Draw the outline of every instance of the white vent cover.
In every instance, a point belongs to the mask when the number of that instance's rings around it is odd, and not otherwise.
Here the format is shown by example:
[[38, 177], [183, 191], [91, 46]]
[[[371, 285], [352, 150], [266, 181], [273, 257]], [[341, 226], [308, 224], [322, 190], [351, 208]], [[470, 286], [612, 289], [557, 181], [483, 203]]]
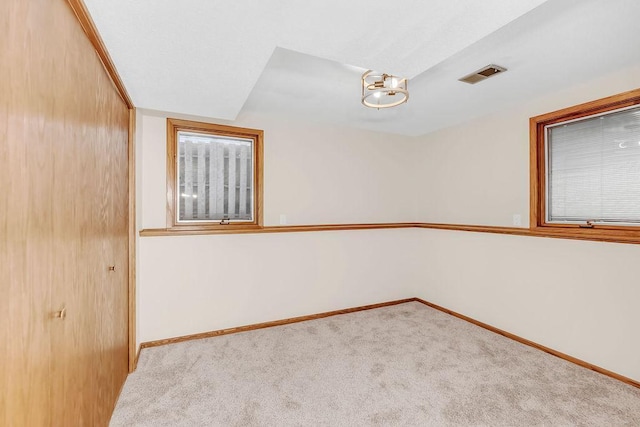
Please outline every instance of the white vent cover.
[[473, 84], [488, 79], [488, 78], [503, 72], [507, 71], [507, 69], [498, 65], [490, 64], [478, 70], [459, 79], [461, 81], [466, 83]]

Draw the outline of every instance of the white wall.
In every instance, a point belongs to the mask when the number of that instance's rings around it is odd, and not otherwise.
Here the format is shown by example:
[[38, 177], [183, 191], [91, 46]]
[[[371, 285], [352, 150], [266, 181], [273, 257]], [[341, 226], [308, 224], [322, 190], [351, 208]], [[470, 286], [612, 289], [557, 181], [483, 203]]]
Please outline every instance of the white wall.
[[[414, 183], [410, 181], [411, 171], [406, 167], [414, 147], [413, 139], [407, 137], [306, 123], [268, 116], [242, 115], [236, 122], [216, 122], [264, 130], [264, 225], [279, 225], [280, 214], [286, 215], [288, 224], [370, 223], [379, 222], [410, 222], [416, 219], [414, 200]], [[142, 135], [138, 146], [143, 158], [143, 166], [138, 175], [141, 181], [142, 228], [166, 228], [166, 117], [185, 118], [202, 121], [206, 119], [146, 110], [142, 110], [139, 125]]]
[[512, 226], [513, 213], [522, 215], [522, 227], [528, 227], [529, 204], [529, 118], [640, 87], [640, 63], [638, 65], [562, 91], [541, 95], [537, 98], [517, 106], [511, 106], [499, 112], [468, 123], [432, 133], [418, 139], [421, 143], [415, 146], [418, 151], [414, 157], [419, 164], [411, 169], [416, 173], [415, 181], [421, 183], [416, 208], [422, 222], [485, 225]]
[[[415, 245], [418, 240], [414, 230], [399, 230], [338, 231], [314, 233], [139, 238], [138, 305], [138, 343], [153, 340], [410, 297], [418, 283]], [[267, 116], [245, 115], [231, 125], [264, 129], [264, 225], [279, 225], [280, 214], [286, 215], [288, 224], [407, 222], [416, 220], [414, 187], [406, 164], [414, 147], [412, 140], [404, 137], [290, 121]], [[166, 228], [166, 117], [202, 119], [139, 109], [137, 142], [140, 228]]]
[[[640, 342], [637, 338], [640, 313], [636, 307], [640, 297], [640, 246], [632, 245], [423, 229], [420, 250], [426, 260], [421, 276], [424, 282], [416, 294], [427, 300], [610, 370], [640, 380]], [[425, 222], [512, 226], [512, 214], [522, 214], [523, 227], [528, 227], [529, 201], [529, 118], [538, 115], [640, 87], [640, 65], [561, 92], [545, 94], [524, 104], [481, 119], [422, 137], [418, 156], [417, 181], [422, 183], [418, 208]]]
[[142, 342], [340, 309], [411, 297], [418, 284], [418, 237], [414, 229], [385, 229], [299, 233], [163, 237], [141, 238], [140, 305], [139, 337]]
[[[613, 371], [640, 380], [640, 342], [634, 339], [640, 318], [633, 306], [640, 300], [638, 246], [438, 230], [402, 229], [275, 234], [139, 238], [138, 343], [147, 341], [409, 297], [417, 296]], [[265, 129], [265, 225], [277, 225], [281, 214], [287, 214], [289, 224], [396, 222], [413, 221], [510, 226], [514, 212], [522, 215], [523, 226], [527, 227], [529, 195], [528, 117], [640, 87], [640, 65], [558, 93], [548, 94], [489, 117], [416, 139], [314, 125], [265, 116], [243, 116], [234, 124]], [[138, 205], [142, 228], [165, 228], [166, 183], [165, 176], [166, 114], [141, 110], [137, 146], [140, 159]]]
[[441, 230], [420, 229], [420, 251], [425, 261], [421, 276], [423, 284], [416, 294], [421, 298], [546, 346], [634, 379], [640, 380], [640, 342], [637, 338], [640, 324], [640, 311], [637, 307], [640, 296], [640, 246], [634, 245]]

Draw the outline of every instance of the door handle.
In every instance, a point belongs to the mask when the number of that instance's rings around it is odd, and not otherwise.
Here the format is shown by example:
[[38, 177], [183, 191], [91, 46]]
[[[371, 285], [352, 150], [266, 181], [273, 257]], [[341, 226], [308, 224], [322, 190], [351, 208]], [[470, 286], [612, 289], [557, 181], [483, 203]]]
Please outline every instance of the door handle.
[[108, 269], [110, 271], [115, 271], [116, 268], [115, 265], [111, 265], [113, 266], [109, 266]]
[[61, 310], [54, 313], [54, 318], [58, 318], [62, 320], [64, 320], [66, 317], [66, 307], [63, 307]]

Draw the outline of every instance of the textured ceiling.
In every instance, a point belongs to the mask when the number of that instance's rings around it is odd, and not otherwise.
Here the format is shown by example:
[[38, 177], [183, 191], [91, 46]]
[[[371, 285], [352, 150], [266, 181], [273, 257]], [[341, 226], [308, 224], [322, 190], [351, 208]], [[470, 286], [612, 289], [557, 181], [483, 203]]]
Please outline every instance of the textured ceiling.
[[[134, 104], [138, 107], [230, 120], [238, 115], [277, 47], [355, 67], [393, 73], [411, 78], [431, 68], [544, 2], [544, 0], [398, 0], [393, 2], [377, 0], [256, 0], [252, 1], [192, 0], [84, 0]], [[317, 74], [317, 70], [303, 68], [306, 58], [297, 63], [294, 54], [284, 59], [276, 52], [270, 64], [285, 68], [290, 73]], [[324, 99], [324, 107], [331, 106], [330, 99]]]
[[[640, 0], [499, 0], [467, 1], [457, 0], [395, 1], [279, 0], [222, 2], [218, 0], [84, 0], [136, 107], [232, 121], [241, 112], [273, 113], [288, 117], [404, 135], [421, 135], [527, 101], [537, 95], [579, 84], [619, 69], [640, 64]], [[409, 77], [409, 103], [387, 110], [368, 109], [360, 104], [360, 76], [367, 68]], [[490, 63], [505, 66], [509, 71], [475, 85], [462, 84], [457, 79]]]
[[[409, 83], [410, 98], [406, 104], [386, 110], [377, 110], [364, 107], [360, 104], [360, 79], [363, 69], [283, 49], [276, 50], [242, 110], [248, 112], [268, 111], [294, 118], [310, 118], [316, 121], [392, 133], [415, 136], [460, 123], [523, 103], [541, 94], [563, 89], [630, 66], [640, 65], [640, 26], [636, 24], [640, 14], [640, 0], [550, 0], [495, 32], [413, 78]], [[457, 79], [490, 63], [505, 66], [509, 71], [474, 85], [461, 83]]]

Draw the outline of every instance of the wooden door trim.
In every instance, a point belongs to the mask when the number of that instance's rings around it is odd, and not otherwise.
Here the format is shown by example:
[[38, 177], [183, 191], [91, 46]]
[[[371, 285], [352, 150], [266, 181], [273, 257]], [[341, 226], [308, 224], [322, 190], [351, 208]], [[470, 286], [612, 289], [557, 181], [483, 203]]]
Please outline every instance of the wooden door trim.
[[136, 109], [130, 107], [129, 112], [128, 162], [128, 270], [128, 369], [130, 373], [135, 370], [137, 354], [136, 349], [136, 242], [137, 238], [136, 233], [136, 199], [135, 158]]
[[93, 46], [108, 75], [112, 81], [118, 93], [129, 109], [135, 108], [130, 97], [102, 40], [86, 6], [83, 0], [67, 0], [77, 19], [86, 35]]

